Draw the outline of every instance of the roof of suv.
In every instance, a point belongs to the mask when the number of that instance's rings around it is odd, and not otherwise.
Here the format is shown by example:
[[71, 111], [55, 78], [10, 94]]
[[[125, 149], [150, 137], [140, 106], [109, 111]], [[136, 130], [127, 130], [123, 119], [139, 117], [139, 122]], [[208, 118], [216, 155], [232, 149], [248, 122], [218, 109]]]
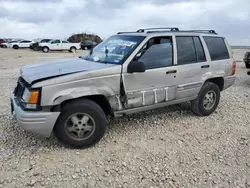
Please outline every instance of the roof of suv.
[[167, 34], [184, 35], [209, 35], [209, 36], [213, 35], [218, 36], [218, 34], [213, 30], [180, 30], [177, 28], [176, 27], [168, 28], [162, 27], [164, 28], [150, 28], [140, 29], [136, 31], [128, 32], [119, 32], [116, 34], [121, 35], [129, 35], [133, 34], [134, 35], [145, 36], [154, 35], [159, 36], [157, 35]]

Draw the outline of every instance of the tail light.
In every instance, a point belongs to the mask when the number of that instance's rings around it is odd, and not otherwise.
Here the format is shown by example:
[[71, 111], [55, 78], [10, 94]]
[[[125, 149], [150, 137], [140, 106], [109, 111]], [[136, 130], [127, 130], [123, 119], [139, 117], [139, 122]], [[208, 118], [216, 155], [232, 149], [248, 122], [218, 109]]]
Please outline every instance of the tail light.
[[232, 75], [235, 75], [236, 71], [236, 62], [234, 61], [232, 65]]

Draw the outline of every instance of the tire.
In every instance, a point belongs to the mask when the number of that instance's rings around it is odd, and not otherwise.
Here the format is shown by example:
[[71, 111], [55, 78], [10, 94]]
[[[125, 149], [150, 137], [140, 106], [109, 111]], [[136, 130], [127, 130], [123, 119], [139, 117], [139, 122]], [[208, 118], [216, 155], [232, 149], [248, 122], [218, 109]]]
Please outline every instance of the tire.
[[39, 51], [39, 47], [34, 47], [33, 50], [35, 51]]
[[[74, 148], [87, 148], [92, 146], [101, 140], [104, 135], [106, 130], [106, 126], [107, 122], [106, 117], [102, 109], [99, 105], [92, 101], [87, 99], [80, 99], [72, 102], [67, 103], [62, 109], [61, 113], [55, 125], [54, 131], [57, 138], [66, 146]], [[88, 123], [85, 124], [83, 122], [83, 117], [88, 116], [89, 119], [88, 122], [92, 122], [92, 130], [87, 134], [91, 134], [86, 138], [79, 138], [77, 132], [77, 131], [81, 131], [84, 126], [89, 127]], [[77, 114], [79, 115], [76, 120], [77, 123], [82, 120], [82, 124], [77, 124], [79, 123], [74, 124], [72, 120], [73, 116], [75, 118]]]
[[7, 48], [7, 46], [5, 45], [3, 45], [2, 48]]
[[84, 50], [88, 50], [88, 47], [86, 46], [85, 45]]
[[48, 53], [50, 49], [46, 46], [42, 48], [42, 50], [44, 53]]
[[[195, 100], [191, 101], [191, 109], [196, 115], [203, 116], [207, 116], [213, 113], [217, 107], [220, 100], [220, 90], [217, 84], [210, 82], [206, 82], [201, 89], [198, 95], [198, 96]], [[213, 99], [206, 99], [208, 98], [207, 96], [211, 97], [210, 96], [212, 95], [216, 97], [212, 100]], [[207, 106], [210, 104], [210, 102], [207, 102], [208, 100], [212, 102], [211, 103], [211, 106]]]
[[71, 47], [69, 51], [73, 53], [74, 52], [76, 52], [76, 47]]
[[246, 68], [250, 68], [250, 63], [246, 63], [245, 61], [245, 66]]
[[13, 49], [17, 49], [15, 50], [19, 49], [19, 46], [18, 45], [13, 45]]

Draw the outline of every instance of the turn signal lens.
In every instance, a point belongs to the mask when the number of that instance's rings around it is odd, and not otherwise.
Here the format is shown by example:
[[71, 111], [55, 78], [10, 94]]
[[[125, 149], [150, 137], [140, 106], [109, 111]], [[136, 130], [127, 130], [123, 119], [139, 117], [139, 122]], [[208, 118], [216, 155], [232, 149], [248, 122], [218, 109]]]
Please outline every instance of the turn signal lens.
[[232, 67], [232, 75], [235, 75], [236, 73], [236, 62], [234, 60]]
[[39, 91], [32, 91], [31, 94], [29, 101], [30, 104], [37, 104], [39, 96]]

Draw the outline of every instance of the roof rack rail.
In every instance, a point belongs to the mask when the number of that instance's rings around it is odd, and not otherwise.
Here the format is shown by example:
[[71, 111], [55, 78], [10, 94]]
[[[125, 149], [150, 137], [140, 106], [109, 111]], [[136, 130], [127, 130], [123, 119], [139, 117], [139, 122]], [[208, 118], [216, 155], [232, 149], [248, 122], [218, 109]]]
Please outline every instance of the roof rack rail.
[[176, 27], [163, 27], [161, 28], [150, 28], [140, 29], [136, 31], [138, 32], [142, 32], [152, 30], [156, 30], [161, 29], [173, 31], [178, 31], [180, 30]]
[[218, 34], [214, 31], [216, 30], [188, 30], [185, 32], [203, 32], [205, 33]]
[[117, 34], [135, 33], [145, 33], [143, 32], [150, 33], [166, 32], [172, 31], [173, 32], [197, 32], [208, 33], [217, 35], [218, 34], [214, 31], [216, 30], [179, 30], [179, 28], [175, 27], [163, 27], [161, 28], [150, 28], [140, 29], [136, 31], [132, 32], [118, 32]]
[[132, 31], [130, 32], [119, 32], [116, 34], [120, 34], [133, 33], [137, 33], [134, 31], [135, 32]]

